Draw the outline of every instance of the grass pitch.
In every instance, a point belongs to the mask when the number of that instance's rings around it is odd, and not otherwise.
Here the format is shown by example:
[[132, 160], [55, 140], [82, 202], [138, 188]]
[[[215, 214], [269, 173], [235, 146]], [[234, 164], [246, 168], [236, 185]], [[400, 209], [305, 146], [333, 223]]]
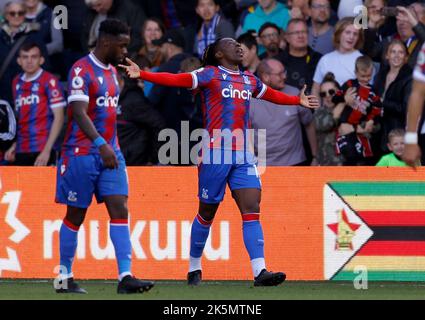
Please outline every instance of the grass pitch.
[[188, 287], [184, 281], [156, 281], [155, 287], [147, 293], [130, 295], [120, 295], [116, 294], [117, 283], [113, 281], [78, 281], [79, 285], [88, 291], [88, 295], [64, 294], [56, 294], [53, 289], [51, 280], [46, 281], [18, 280], [0, 280], [0, 300], [100, 300], [238, 300], [343, 300], [387, 300], [391, 299], [410, 300], [425, 300], [425, 283], [405, 282], [369, 282], [366, 290], [356, 290], [352, 282], [327, 281], [315, 282], [288, 281], [277, 287], [253, 287], [252, 282], [242, 281], [204, 281], [199, 287]]

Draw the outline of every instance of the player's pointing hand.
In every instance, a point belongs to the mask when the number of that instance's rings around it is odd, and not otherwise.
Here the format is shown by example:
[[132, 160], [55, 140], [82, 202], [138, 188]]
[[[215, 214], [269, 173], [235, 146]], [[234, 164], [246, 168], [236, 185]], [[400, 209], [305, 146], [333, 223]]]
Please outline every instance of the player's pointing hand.
[[308, 95], [310, 96], [305, 95], [306, 85], [304, 85], [304, 86], [300, 93], [300, 104], [305, 107], [309, 108], [316, 109], [320, 106], [319, 101], [317, 97], [313, 95]]
[[140, 78], [140, 71], [141, 71], [138, 65], [130, 59], [128, 58], [126, 58], [126, 62], [130, 64], [129, 65], [125, 65], [119, 64], [118, 67], [123, 68], [126, 72], [129, 77], [135, 79]]

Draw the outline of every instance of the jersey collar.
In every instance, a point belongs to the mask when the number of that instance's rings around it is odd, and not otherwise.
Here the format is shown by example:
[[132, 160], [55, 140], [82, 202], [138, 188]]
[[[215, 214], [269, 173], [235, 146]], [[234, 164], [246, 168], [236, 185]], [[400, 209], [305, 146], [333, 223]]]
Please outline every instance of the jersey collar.
[[43, 70], [41, 67], [38, 72], [31, 77], [29, 78], [27, 78], [24, 72], [22, 76], [21, 75], [21, 80], [25, 81], [26, 82], [31, 82], [39, 78], [41, 75], [43, 71]]
[[111, 69], [111, 65], [110, 64], [106, 65], [102, 63], [102, 62], [97, 59], [93, 52], [90, 52], [89, 56], [91, 60], [92, 60], [94, 64], [103, 69], [107, 70]]
[[220, 65], [221, 66], [218, 66], [219, 69], [228, 73], [238, 75], [241, 73], [239, 71], [235, 71], [224, 67]]

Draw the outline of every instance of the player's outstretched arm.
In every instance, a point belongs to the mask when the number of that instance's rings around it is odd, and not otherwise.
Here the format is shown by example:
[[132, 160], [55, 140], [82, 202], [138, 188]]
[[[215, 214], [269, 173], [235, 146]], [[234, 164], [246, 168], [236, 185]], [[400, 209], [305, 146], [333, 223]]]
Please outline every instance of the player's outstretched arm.
[[313, 95], [307, 95], [306, 96], [305, 91], [307, 87], [305, 84], [301, 91], [299, 96], [300, 98], [300, 104], [305, 107], [313, 109], [315, 109], [319, 108], [320, 104], [318, 99], [317, 96]]
[[193, 79], [191, 73], [183, 73], [177, 74], [162, 72], [154, 73], [141, 70], [138, 65], [128, 58], [125, 59], [129, 65], [124, 65], [120, 64], [119, 67], [124, 69], [129, 77], [135, 79], [139, 78], [159, 85], [176, 87], [191, 88], [193, 87]]
[[423, 109], [423, 105], [425, 101], [425, 82], [414, 80], [411, 94], [409, 99], [407, 115], [407, 120], [405, 140], [405, 148], [402, 157], [405, 162], [410, 166], [414, 168], [420, 163], [421, 151], [418, 145], [418, 126], [422, 113]]
[[266, 91], [261, 99], [278, 104], [285, 105], [301, 105], [305, 107], [315, 109], [319, 107], [319, 103], [318, 98], [312, 95], [306, 97], [305, 92], [306, 87], [305, 85], [299, 96], [290, 96], [269, 87], [267, 87]]

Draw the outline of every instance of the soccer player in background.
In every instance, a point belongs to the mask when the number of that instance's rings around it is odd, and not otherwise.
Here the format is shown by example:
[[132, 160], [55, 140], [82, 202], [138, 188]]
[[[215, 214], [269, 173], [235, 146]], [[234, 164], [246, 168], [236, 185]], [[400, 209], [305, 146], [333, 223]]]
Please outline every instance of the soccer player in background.
[[13, 94], [18, 121], [17, 135], [17, 139], [7, 151], [5, 155], [5, 159], [14, 165], [21, 166], [44, 166], [56, 163], [56, 153], [53, 147], [60, 133], [64, 123], [64, 109], [66, 106], [66, 102], [62, 86], [57, 78], [50, 73], [42, 69], [44, 61], [40, 46], [35, 43], [29, 42], [23, 44], [19, 51], [17, 62], [20, 65], [24, 72], [16, 76], [13, 81], [12, 86]]
[[[425, 45], [424, 43], [418, 56], [417, 63], [413, 75], [414, 80], [411, 94], [409, 99], [407, 115], [407, 119], [405, 139], [405, 147], [402, 158], [409, 166], [414, 167], [419, 166], [421, 163], [422, 152], [425, 152], [425, 124], [423, 112], [425, 100]], [[418, 139], [418, 133], [421, 133], [422, 139]], [[419, 126], [422, 118], [422, 126], [420, 129]]]
[[105, 202], [110, 218], [110, 235], [115, 251], [118, 267], [118, 293], [136, 293], [150, 290], [153, 286], [154, 282], [138, 280], [131, 274], [131, 258], [132, 250], [129, 231], [127, 202], [128, 192], [128, 181], [125, 162], [118, 145], [116, 127], [116, 109], [118, 105], [119, 87], [115, 65], [127, 55], [127, 47], [130, 41], [129, 28], [119, 20], [107, 19], [101, 23], [97, 42], [94, 51], [76, 62], [70, 70], [68, 82], [69, 83], [68, 112], [69, 122], [67, 126], [60, 162], [57, 167], [57, 179], [56, 202], [67, 204], [67, 211], [60, 230], [60, 263], [62, 267], [60, 287], [55, 288], [58, 293], [87, 293], [73, 279], [72, 266], [77, 245], [77, 234], [92, 200], [94, 193], [98, 202]]
[[[120, 65], [131, 78], [139, 78], [161, 85], [190, 88], [199, 90], [203, 104], [204, 122], [209, 136], [208, 149], [215, 151], [202, 154], [202, 162], [198, 165], [199, 193], [199, 211], [192, 224], [188, 285], [199, 285], [202, 278], [201, 257], [217, 209], [224, 196], [226, 185], [228, 183], [242, 216], [243, 224], [243, 237], [246, 248], [250, 257], [255, 286], [274, 286], [283, 282], [286, 276], [283, 272], [267, 272], [264, 256], [264, 240], [262, 228], [259, 220], [260, 215], [261, 184], [258, 174], [249, 174], [257, 171], [253, 154], [244, 149], [245, 143], [238, 139], [227, 147], [219, 130], [229, 129], [232, 133], [243, 132], [242, 138], [246, 139], [244, 130], [249, 128], [249, 101], [251, 97], [264, 99], [279, 104], [300, 105], [316, 109], [319, 105], [317, 98], [313, 96], [306, 96], [303, 89], [299, 97], [286, 95], [268, 87], [250, 72], [242, 72], [238, 69], [243, 57], [243, 51], [240, 44], [230, 37], [217, 40], [206, 48], [203, 57], [203, 68], [187, 73], [174, 74], [168, 73], [153, 73], [142, 71], [135, 63], [128, 59], [129, 66]], [[223, 163], [223, 155], [226, 148], [230, 148], [231, 156], [231, 163]]]

